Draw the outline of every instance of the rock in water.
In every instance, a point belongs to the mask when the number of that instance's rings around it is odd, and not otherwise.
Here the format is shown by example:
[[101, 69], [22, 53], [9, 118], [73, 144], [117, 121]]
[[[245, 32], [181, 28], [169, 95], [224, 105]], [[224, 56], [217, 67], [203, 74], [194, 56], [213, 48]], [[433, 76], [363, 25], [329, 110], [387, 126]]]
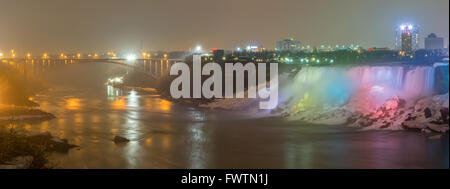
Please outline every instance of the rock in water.
[[115, 136], [114, 138], [114, 142], [117, 144], [118, 143], [128, 143], [130, 140], [126, 138], [119, 136]]

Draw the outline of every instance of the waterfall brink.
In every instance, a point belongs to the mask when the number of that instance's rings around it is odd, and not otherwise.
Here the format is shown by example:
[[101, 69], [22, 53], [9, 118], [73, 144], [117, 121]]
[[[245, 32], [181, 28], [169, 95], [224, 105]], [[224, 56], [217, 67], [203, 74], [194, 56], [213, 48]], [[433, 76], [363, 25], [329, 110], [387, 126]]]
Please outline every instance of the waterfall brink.
[[[291, 108], [292, 113], [296, 113], [312, 109], [326, 109], [332, 107], [340, 107], [344, 106], [360, 111], [369, 111], [381, 105], [388, 99], [394, 96], [398, 96], [408, 102], [412, 102], [418, 99], [432, 95], [436, 93], [448, 93], [448, 87], [442, 91], [437, 90], [438, 86], [435, 85], [436, 78], [443, 78], [435, 75], [435, 70], [440, 67], [430, 66], [358, 66], [356, 67], [305, 67], [297, 73], [291, 81], [287, 82], [280, 90], [280, 104], [286, 105]], [[448, 63], [446, 69], [446, 82], [448, 85]]]

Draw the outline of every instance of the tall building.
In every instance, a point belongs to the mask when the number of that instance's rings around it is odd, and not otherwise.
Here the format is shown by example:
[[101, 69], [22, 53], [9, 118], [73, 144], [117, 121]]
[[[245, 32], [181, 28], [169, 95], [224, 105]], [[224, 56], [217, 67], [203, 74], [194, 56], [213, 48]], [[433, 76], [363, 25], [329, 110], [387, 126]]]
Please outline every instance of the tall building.
[[430, 50], [435, 50], [444, 49], [444, 39], [442, 37], [438, 37], [433, 33], [432, 33], [428, 35], [429, 36], [425, 38], [425, 49]]
[[419, 49], [419, 37], [420, 39], [419, 27], [411, 24], [403, 24], [396, 30], [396, 34], [395, 47], [397, 50], [401, 50], [409, 53], [415, 50]]
[[401, 50], [408, 53], [411, 53], [413, 49], [412, 46], [413, 45], [412, 42], [412, 33], [405, 30], [401, 35]]
[[297, 51], [301, 50], [301, 43], [298, 41], [296, 41], [292, 38], [288, 39], [286, 39], [281, 41], [277, 41], [275, 50], [278, 51]]

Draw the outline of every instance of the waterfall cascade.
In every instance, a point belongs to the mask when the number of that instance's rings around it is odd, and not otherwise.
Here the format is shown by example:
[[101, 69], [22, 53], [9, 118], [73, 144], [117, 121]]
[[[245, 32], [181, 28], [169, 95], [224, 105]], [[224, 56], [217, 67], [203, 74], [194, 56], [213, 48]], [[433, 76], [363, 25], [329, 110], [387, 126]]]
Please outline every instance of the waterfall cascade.
[[[436, 66], [367, 66], [345, 67], [304, 67], [287, 84], [280, 88], [280, 103], [290, 106], [292, 111], [297, 112], [305, 111], [312, 108], [322, 108], [337, 107], [346, 105], [359, 110], [369, 111], [381, 105], [388, 99], [396, 95], [409, 102], [438, 93], [448, 93], [448, 64]], [[447, 83], [446, 90], [444, 86], [439, 86], [443, 84]]]

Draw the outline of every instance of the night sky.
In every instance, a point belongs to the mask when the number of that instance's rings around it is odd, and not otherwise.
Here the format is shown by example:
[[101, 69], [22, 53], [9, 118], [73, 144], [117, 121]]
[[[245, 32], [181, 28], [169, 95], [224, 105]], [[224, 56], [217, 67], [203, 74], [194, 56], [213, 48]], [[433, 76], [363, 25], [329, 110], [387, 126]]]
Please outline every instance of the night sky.
[[444, 38], [446, 47], [449, 39], [449, 0], [276, 0], [127, 0], [0, 0], [0, 50], [6, 51], [13, 48], [17, 51], [29, 51], [34, 53], [81, 52], [105, 50], [128, 51], [139, 50], [142, 40], [145, 49], [154, 50], [186, 50], [200, 44], [205, 48], [218, 48], [233, 49], [238, 46], [244, 46], [249, 43], [256, 43], [270, 49], [274, 48], [275, 41], [290, 37], [312, 46], [344, 44], [358, 44], [364, 47], [393, 47], [395, 28], [404, 22], [410, 22], [421, 26], [421, 46], [423, 46], [423, 37], [432, 32]]

